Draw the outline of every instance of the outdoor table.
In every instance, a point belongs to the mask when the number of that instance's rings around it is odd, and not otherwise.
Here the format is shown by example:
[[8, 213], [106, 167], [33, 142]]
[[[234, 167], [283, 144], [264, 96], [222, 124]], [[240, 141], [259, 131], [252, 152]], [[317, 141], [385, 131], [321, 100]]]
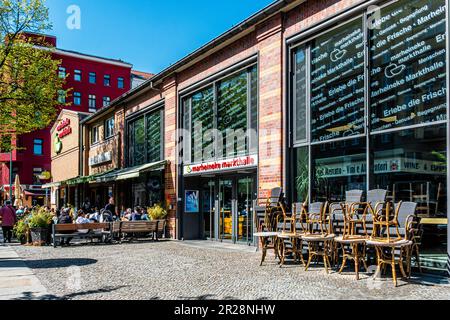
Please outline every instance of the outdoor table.
[[[265, 260], [267, 253], [268, 250], [273, 249], [275, 254], [275, 258], [279, 257], [279, 255], [277, 245], [277, 240], [279, 233], [277, 232], [258, 232], [253, 235], [253, 236], [261, 239], [262, 249], [262, 258], [260, 266], [262, 266]], [[272, 239], [272, 245], [271, 247], [270, 243]]]
[[[359, 275], [360, 263], [361, 261], [368, 272], [368, 267], [366, 261], [366, 238], [361, 236], [352, 236], [346, 237], [340, 236], [335, 239], [335, 242], [341, 245], [343, 256], [343, 261], [340, 271], [339, 269], [339, 274], [341, 274], [346, 266], [347, 260], [353, 260], [355, 265], [356, 280], [360, 279]], [[351, 252], [346, 251], [346, 246], [351, 246]], [[362, 250], [359, 248], [362, 247]]]
[[[309, 251], [309, 255], [308, 262], [306, 266], [305, 271], [309, 271], [308, 270], [313, 258], [318, 256], [322, 256], [326, 272], [329, 273], [329, 267], [331, 267], [330, 259], [329, 259], [332, 254], [333, 250], [333, 242], [336, 236], [333, 234], [329, 235], [315, 234], [309, 234], [302, 237], [302, 240], [308, 243]], [[323, 248], [320, 248], [320, 243], [323, 243]]]
[[[403, 253], [405, 249], [409, 250], [409, 247], [413, 246], [413, 241], [404, 240], [392, 241], [388, 241], [381, 239], [371, 239], [366, 242], [366, 246], [374, 246], [377, 254], [377, 270], [374, 276], [375, 280], [380, 273], [383, 265], [391, 266], [392, 270], [393, 280], [396, 288], [398, 285], [396, 267], [398, 265], [402, 274], [403, 278], [408, 278], [404, 269], [403, 262]], [[398, 255], [398, 259], [396, 259], [396, 250], [400, 250], [400, 254]], [[411, 261], [407, 261], [408, 265]], [[409, 253], [408, 258], [409, 260]]]
[[297, 233], [279, 233], [278, 238], [280, 242], [280, 248], [279, 252], [281, 256], [281, 260], [280, 267], [281, 269], [284, 265], [287, 252], [284, 241], [287, 240], [291, 242], [292, 244], [292, 250], [291, 250], [295, 257], [295, 261], [300, 260], [304, 266], [306, 265], [303, 256], [303, 251], [302, 238], [305, 234]]
[[420, 224], [423, 225], [448, 225], [448, 219], [446, 218], [422, 218]]

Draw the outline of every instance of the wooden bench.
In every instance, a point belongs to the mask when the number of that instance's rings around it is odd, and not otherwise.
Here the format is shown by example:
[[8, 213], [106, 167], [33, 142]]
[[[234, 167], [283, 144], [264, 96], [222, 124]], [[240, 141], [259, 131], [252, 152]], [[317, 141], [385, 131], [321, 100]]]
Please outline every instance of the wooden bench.
[[121, 222], [120, 227], [120, 239], [129, 238], [136, 238], [137, 235], [141, 235], [143, 236], [150, 235], [152, 239], [158, 239], [154, 237], [158, 230], [158, 221], [137, 221], [131, 222], [125, 221], [127, 222]]
[[[58, 247], [57, 246], [58, 240], [71, 238], [84, 239], [102, 239], [107, 238], [111, 236], [111, 223], [91, 223], [89, 224], [57, 224], [53, 225], [52, 230], [52, 239], [54, 248]], [[81, 232], [79, 231], [89, 231], [87, 232]]]

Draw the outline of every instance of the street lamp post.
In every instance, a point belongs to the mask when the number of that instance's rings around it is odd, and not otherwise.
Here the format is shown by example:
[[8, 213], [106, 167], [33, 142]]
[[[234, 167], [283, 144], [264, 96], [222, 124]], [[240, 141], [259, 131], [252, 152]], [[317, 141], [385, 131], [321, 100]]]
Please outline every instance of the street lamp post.
[[12, 196], [13, 192], [12, 191], [13, 185], [12, 176], [13, 172], [12, 163], [13, 163], [12, 158], [12, 150], [10, 150], [10, 166], [9, 183], [10, 181], [9, 199], [11, 202], [12, 204]]

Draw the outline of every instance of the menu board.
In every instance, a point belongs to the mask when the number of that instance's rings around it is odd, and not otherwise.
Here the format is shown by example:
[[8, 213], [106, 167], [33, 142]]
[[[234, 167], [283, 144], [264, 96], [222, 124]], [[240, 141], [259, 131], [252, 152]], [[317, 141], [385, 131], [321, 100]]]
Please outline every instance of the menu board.
[[374, 19], [373, 27], [369, 34], [370, 58], [371, 63], [370, 76], [370, 108], [372, 131], [378, 131], [423, 123], [446, 120], [446, 78], [445, 1], [439, 0], [413, 0], [399, 2], [381, 9], [380, 15]]
[[365, 56], [364, 45], [363, 23], [362, 19], [358, 18], [315, 39], [311, 45], [311, 97], [310, 101], [311, 109], [311, 138], [313, 142], [327, 141], [333, 139], [355, 135], [364, 133], [365, 98], [364, 91], [365, 80], [364, 71]]

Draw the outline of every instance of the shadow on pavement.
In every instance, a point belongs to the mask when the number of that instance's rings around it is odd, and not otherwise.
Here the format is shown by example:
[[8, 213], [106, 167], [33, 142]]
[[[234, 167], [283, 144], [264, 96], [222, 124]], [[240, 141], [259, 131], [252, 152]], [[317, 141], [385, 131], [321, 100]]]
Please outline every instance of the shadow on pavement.
[[81, 267], [96, 264], [99, 260], [91, 259], [81, 259], [83, 258], [73, 259], [66, 258], [64, 259], [57, 259], [35, 260], [25, 260], [26, 265], [33, 269], [38, 269], [61, 268], [65, 268], [75, 266]]
[[19, 297], [14, 299], [15, 301], [30, 300], [70, 300], [75, 298], [94, 294], [105, 293], [109, 293], [128, 287], [126, 286], [122, 286], [118, 287], [107, 287], [102, 289], [85, 291], [77, 292], [61, 296], [57, 296], [49, 294], [49, 295], [40, 296], [36, 297], [33, 293], [29, 292], [24, 292], [21, 297]]

